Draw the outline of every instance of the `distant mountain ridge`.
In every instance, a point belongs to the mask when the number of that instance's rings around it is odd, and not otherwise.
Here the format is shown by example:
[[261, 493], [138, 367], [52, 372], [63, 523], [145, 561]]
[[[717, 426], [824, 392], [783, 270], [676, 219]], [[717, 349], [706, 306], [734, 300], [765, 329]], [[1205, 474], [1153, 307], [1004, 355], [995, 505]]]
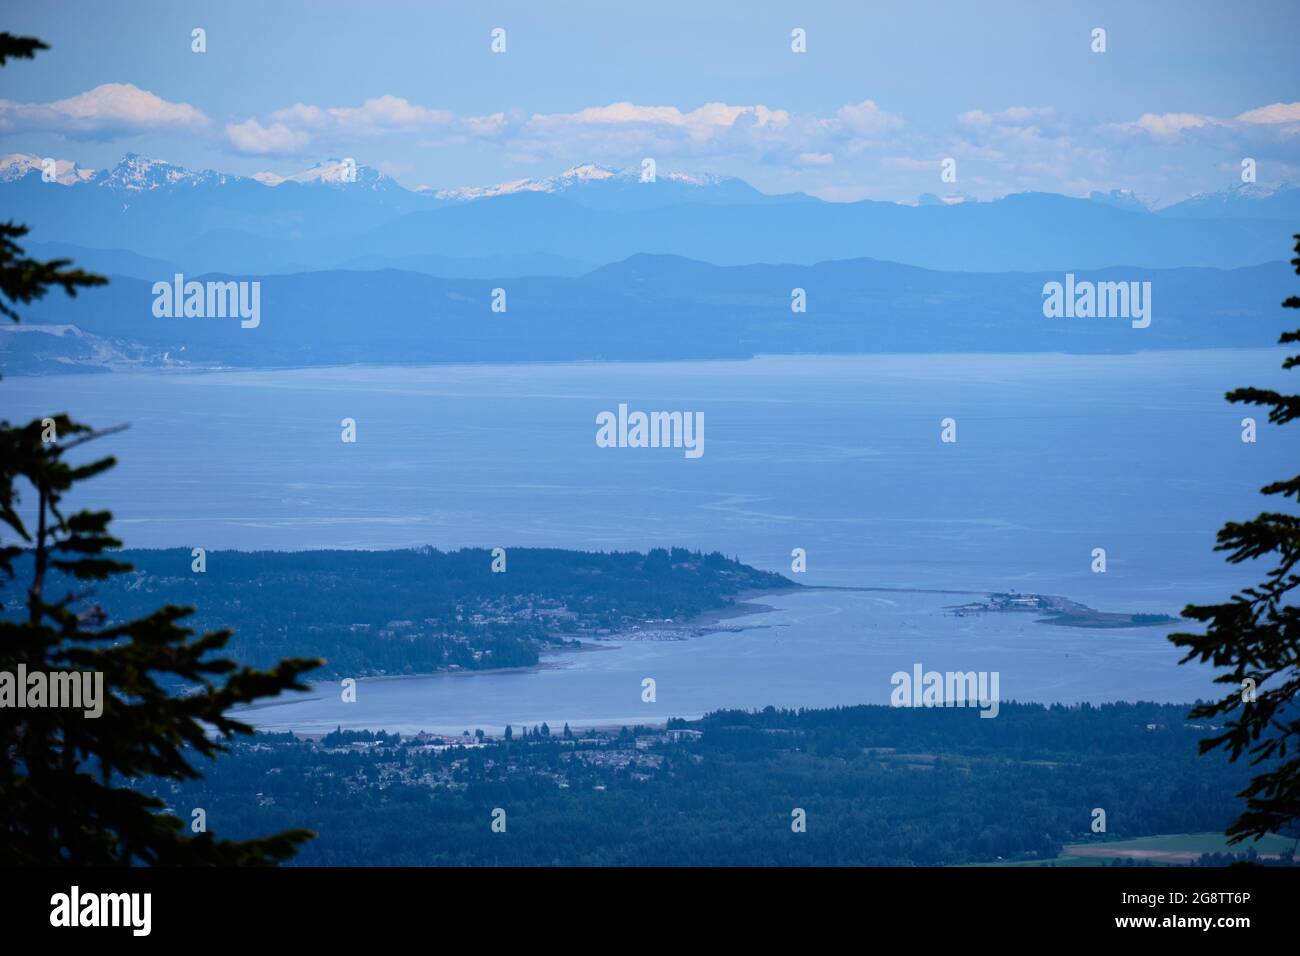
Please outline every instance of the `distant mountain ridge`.
[[576, 275], [592, 267], [643, 253], [683, 256], [724, 266], [773, 261], [804, 264], [866, 257], [946, 271], [1025, 271], [1108, 268], [1242, 267], [1275, 260], [1288, 248], [1300, 216], [1300, 188], [1243, 186], [1152, 211], [1130, 192], [1117, 191], [1081, 199], [1045, 193], [1020, 193], [987, 203], [960, 196], [924, 196], [914, 205], [869, 200], [835, 204], [800, 194], [765, 195], [739, 179], [661, 171], [652, 182], [642, 182], [640, 172], [585, 163], [543, 180], [520, 180], [491, 187], [425, 192], [408, 190], [378, 170], [340, 160], [325, 161], [294, 175], [235, 176], [210, 170], [197, 171], [131, 154], [110, 170], [90, 171], [64, 160], [55, 166], [57, 184], [42, 181], [40, 159], [17, 153], [0, 160], [0, 199], [9, 217], [32, 224], [31, 243], [110, 251], [119, 263], [130, 256], [170, 263], [186, 273], [276, 274], [355, 268], [411, 269], [441, 276]]
[[[677, 189], [684, 201], [723, 202], [821, 201], [804, 193], [764, 194], [738, 177], [668, 170], [648, 181], [640, 169], [618, 168], [594, 162], [578, 163], [550, 177], [517, 179], [489, 185], [440, 188], [421, 186], [408, 190], [391, 177], [367, 165], [336, 158], [323, 160], [296, 174], [284, 175], [265, 172], [244, 176], [207, 169], [197, 170], [127, 152], [113, 169], [89, 169], [67, 159], [55, 160], [59, 185], [89, 184], [127, 191], [144, 191], [179, 185], [221, 185], [252, 181], [272, 188], [285, 183], [347, 185], [353, 183], [408, 192], [443, 201], [464, 202], [529, 192], [560, 194], [602, 207], [605, 202], [580, 193], [586, 187], [656, 186]], [[1125, 209], [1187, 215], [1192, 209], [1248, 218], [1271, 218], [1290, 214], [1294, 202], [1300, 201], [1300, 186], [1285, 182], [1273, 184], [1239, 183], [1214, 192], [1196, 194], [1178, 202], [1154, 209], [1129, 189], [1090, 192], [1089, 200]], [[0, 157], [0, 185], [43, 173], [44, 158], [32, 154], [12, 153]], [[947, 205], [979, 201], [962, 192], [943, 197], [925, 192], [915, 202], [898, 205]], [[356, 176], [349, 182], [349, 170]]]
[[[155, 318], [151, 281], [119, 277], [72, 300], [51, 296], [29, 307], [21, 325], [0, 327], [0, 369], [6, 374], [141, 367], [266, 367], [356, 364], [610, 360], [642, 361], [741, 358], [762, 354], [932, 352], [1130, 352], [1138, 350], [1273, 346], [1279, 330], [1277, 304], [1289, 291], [1294, 276], [1283, 261], [1229, 271], [1201, 268], [1078, 271], [1080, 281], [1151, 282], [1151, 327], [1135, 330], [1127, 318], [1046, 318], [1043, 313], [1043, 285], [1064, 280], [1063, 273], [947, 273], [870, 259], [799, 264], [722, 267], [679, 257], [641, 254], [575, 278], [445, 279], [403, 271], [331, 271], [260, 277], [260, 325], [246, 330], [231, 318]], [[504, 289], [508, 311], [492, 312], [493, 289]], [[792, 312], [792, 291], [805, 290], [807, 312]]]
[[[57, 183], [61, 185], [91, 185], [121, 192], [144, 192], [180, 186], [197, 187], [256, 182], [261, 185], [273, 187], [285, 182], [349, 184], [344, 174], [349, 167], [345, 160], [335, 159], [325, 160], [298, 174], [287, 176], [265, 173], [243, 176], [207, 169], [197, 171], [162, 160], [148, 158], [128, 152], [112, 169], [89, 170], [69, 160], [55, 160]], [[31, 176], [41, 179], [46, 159], [33, 155], [16, 153], [0, 157], [0, 184], [17, 182]], [[372, 168], [353, 164], [354, 182], [365, 185], [404, 190], [395, 180]]]
[[1159, 211], [1161, 215], [1182, 218], [1219, 219], [1270, 219], [1300, 224], [1300, 187], [1287, 183], [1272, 185], [1253, 183], [1241, 183], [1215, 192], [1196, 195]]
[[674, 171], [655, 176], [653, 183], [645, 180], [640, 169], [619, 169], [596, 163], [584, 163], [569, 168], [554, 176], [538, 179], [521, 179], [484, 187], [466, 187], [433, 191], [434, 198], [454, 202], [468, 202], [524, 193], [540, 193], [559, 195], [591, 208], [629, 210], [678, 202], [731, 203], [755, 203], [801, 201], [816, 201], [804, 194], [770, 195], [762, 193], [739, 178], [709, 174], [695, 175]]

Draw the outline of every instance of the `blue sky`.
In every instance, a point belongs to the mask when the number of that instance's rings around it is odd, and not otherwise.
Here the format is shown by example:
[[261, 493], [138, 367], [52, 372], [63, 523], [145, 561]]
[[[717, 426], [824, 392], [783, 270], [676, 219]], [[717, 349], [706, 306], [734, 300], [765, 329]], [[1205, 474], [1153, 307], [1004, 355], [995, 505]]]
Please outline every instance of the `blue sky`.
[[[53, 48], [31, 62], [13, 61], [0, 72], [0, 127], [6, 152], [29, 152], [102, 168], [129, 150], [187, 165], [243, 173], [294, 173], [325, 157], [352, 156], [412, 186], [454, 187], [549, 175], [581, 161], [631, 167], [649, 155], [664, 169], [739, 175], [767, 192], [802, 190], [831, 199], [911, 199], [924, 192], [991, 197], [1029, 189], [1069, 193], [1128, 188], [1157, 203], [1236, 184], [1242, 157], [1256, 158], [1260, 183], [1300, 181], [1300, 4], [1006, 2], [993, 4], [657, 2], [653, 4], [313, 2], [46, 2], [8, 8], [3, 28], [44, 38]], [[190, 52], [193, 27], [206, 29], [208, 52]], [[790, 31], [807, 30], [807, 53], [792, 53]], [[490, 32], [506, 29], [506, 53], [492, 54]], [[941, 182], [940, 162], [956, 159], [957, 182]], [[1090, 51], [1095, 27], [1106, 29], [1106, 53]]]

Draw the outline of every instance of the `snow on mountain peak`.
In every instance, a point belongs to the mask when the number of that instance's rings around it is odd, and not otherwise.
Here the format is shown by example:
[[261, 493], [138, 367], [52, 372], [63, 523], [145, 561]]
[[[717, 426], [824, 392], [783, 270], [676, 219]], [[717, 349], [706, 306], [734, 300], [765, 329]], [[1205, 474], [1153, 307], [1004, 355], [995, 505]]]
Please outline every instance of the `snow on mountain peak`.
[[1254, 182], [1248, 183], [1242, 182], [1214, 192], [1198, 194], [1190, 198], [1197, 200], [1209, 200], [1226, 201], [1237, 199], [1249, 201], [1267, 199], [1295, 188], [1288, 182], [1270, 184]]
[[189, 179], [193, 174], [185, 168], [171, 164], [165, 161], [146, 158], [134, 153], [127, 153], [119, 163], [102, 178], [98, 184], [105, 187], [141, 191], [169, 185]]
[[[39, 176], [44, 174], [46, 158], [28, 154], [14, 153], [0, 157], [0, 182], [13, 182], [33, 173]], [[73, 160], [53, 159], [55, 182], [62, 185], [70, 185], [91, 180], [96, 176], [96, 170], [79, 167]]]
[[462, 187], [438, 190], [431, 187], [420, 187], [419, 191], [424, 192], [432, 191], [436, 199], [455, 201], [465, 201], [511, 194], [519, 192], [552, 192], [548, 182], [528, 179], [520, 179], [485, 187]]
[[284, 183], [341, 185], [354, 183], [367, 185], [373, 188], [385, 188], [393, 182], [389, 177], [371, 167], [359, 164], [352, 158], [329, 158], [314, 164], [304, 171], [287, 176], [269, 172], [255, 173], [252, 178], [262, 184], [273, 187]]
[[683, 172], [671, 171], [663, 177], [668, 180], [701, 187], [722, 185], [732, 178], [709, 173], [697, 174], [688, 174]]
[[978, 201], [968, 193], [954, 192], [940, 196], [932, 192], [927, 192], [919, 196], [913, 202], [903, 202], [899, 204], [919, 207], [936, 206], [953, 206]]
[[[55, 160], [56, 181], [65, 185], [89, 183], [115, 190], [136, 193], [177, 186], [221, 185], [247, 181], [246, 177], [209, 170], [196, 171], [158, 159], [127, 153], [113, 168], [99, 171], [79, 167], [73, 160]], [[331, 158], [315, 164], [307, 170], [288, 176], [267, 172], [258, 173], [249, 178], [266, 186], [275, 186], [285, 182], [339, 184], [356, 182], [383, 189], [394, 182], [378, 171], [349, 159]], [[43, 157], [20, 153], [13, 153], [0, 157], [0, 183], [14, 182], [32, 174], [41, 175], [46, 167]]]
[[599, 181], [613, 178], [619, 174], [618, 170], [595, 163], [586, 163], [573, 166], [557, 175], [553, 180], [564, 181]]
[[[591, 162], [574, 165], [556, 175], [540, 179], [525, 178], [481, 187], [464, 187], [436, 190], [431, 187], [419, 187], [419, 192], [433, 192], [438, 199], [453, 201], [467, 201], [526, 192], [559, 193], [588, 184], [612, 181], [640, 182], [640, 169], [619, 169]], [[716, 186], [727, 182], [728, 178], [709, 174], [695, 175], [673, 171], [658, 175], [657, 180], [692, 186]]]
[[1106, 192], [1094, 191], [1090, 192], [1088, 198], [1092, 201], [1124, 210], [1145, 212], [1150, 210], [1148, 205], [1139, 198], [1133, 190], [1124, 188], [1116, 188]]
[[153, 159], [128, 152], [113, 169], [94, 177], [94, 181], [97, 186], [132, 192], [140, 192], [180, 185], [193, 186], [216, 184], [238, 181], [241, 177], [228, 175], [210, 170], [196, 171], [161, 160]]
[[[209, 170], [197, 171], [162, 160], [128, 152], [113, 168], [97, 171], [80, 167], [72, 160], [56, 160], [57, 182], [67, 185], [87, 183], [129, 193], [141, 193], [170, 187], [210, 185], [253, 181], [272, 188], [285, 183], [339, 185], [355, 183], [379, 190], [397, 187], [394, 179], [350, 158], [330, 158], [316, 163], [307, 169], [287, 176], [265, 170], [246, 177]], [[528, 192], [559, 193], [606, 182], [639, 183], [641, 174], [640, 168], [621, 169], [587, 161], [570, 167], [553, 176], [539, 179], [523, 178], [488, 186], [445, 189], [422, 186], [413, 191], [433, 195], [442, 200], [463, 201]], [[44, 169], [44, 159], [34, 155], [15, 153], [0, 157], [0, 182], [13, 182]], [[672, 171], [659, 174], [658, 181], [688, 187], [713, 187], [734, 182], [728, 177]]]
[[304, 183], [316, 182], [327, 183], [352, 183], [358, 178], [358, 167], [355, 161], [349, 158], [345, 159], [330, 158], [316, 163], [304, 171], [285, 178], [289, 181]]

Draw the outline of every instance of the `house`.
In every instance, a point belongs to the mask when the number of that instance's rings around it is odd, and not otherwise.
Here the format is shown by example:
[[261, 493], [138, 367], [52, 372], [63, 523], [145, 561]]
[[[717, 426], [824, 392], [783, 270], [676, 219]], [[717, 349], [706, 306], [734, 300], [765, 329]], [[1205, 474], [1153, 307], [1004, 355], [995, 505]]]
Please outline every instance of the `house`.
[[667, 732], [668, 738], [676, 742], [687, 741], [692, 741], [700, 739], [703, 735], [701, 731], [688, 729], [669, 729]]

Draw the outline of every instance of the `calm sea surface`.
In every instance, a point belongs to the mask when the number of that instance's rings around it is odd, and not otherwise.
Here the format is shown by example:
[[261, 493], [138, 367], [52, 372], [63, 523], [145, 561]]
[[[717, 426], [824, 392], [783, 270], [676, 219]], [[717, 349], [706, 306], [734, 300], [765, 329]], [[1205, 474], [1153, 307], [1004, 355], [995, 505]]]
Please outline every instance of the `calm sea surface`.
[[[1275, 351], [1205, 351], [1114, 356], [966, 355], [763, 358], [746, 362], [351, 368], [215, 373], [142, 373], [5, 379], [0, 385], [5, 415], [20, 420], [64, 409], [99, 426], [129, 421], [130, 431], [101, 443], [121, 464], [89, 485], [85, 504], [111, 507], [126, 545], [257, 549], [509, 546], [622, 549], [672, 545], [722, 551], [760, 567], [788, 572], [792, 548], [807, 549], [807, 584], [1032, 591], [1065, 595], [1107, 611], [1177, 612], [1187, 601], [1220, 599], [1264, 570], [1229, 568], [1212, 549], [1219, 524], [1260, 511], [1259, 486], [1295, 471], [1297, 439], [1222, 397], [1232, 386], [1290, 386]], [[363, 681], [357, 704], [342, 705], [335, 687], [254, 711], [256, 722], [275, 729], [495, 729], [507, 723], [619, 723], [695, 715], [721, 706], [813, 706], [888, 701], [890, 674], [919, 662], [927, 668], [1000, 671], [1002, 698], [1047, 701], [1142, 699], [1183, 701], [1210, 694], [1209, 674], [1179, 665], [1161, 629], [1094, 631], [1036, 625], [1028, 614], [955, 619], [940, 610], [959, 599], [932, 595], [817, 592], [765, 598], [777, 611], [741, 620], [754, 628], [682, 642], [622, 643], [553, 658], [532, 672]], [[634, 410], [705, 412], [704, 456], [691, 461], [678, 449], [603, 449], [595, 446], [595, 416], [622, 403]], [[1242, 443], [1240, 423], [1250, 413], [1261, 420], [1257, 444]], [[940, 443], [940, 420], [956, 419], [958, 442]], [[641, 704], [640, 681], [656, 678], [658, 702]], [[1107, 573], [1090, 572], [1091, 551], [1106, 548]], [[339, 440], [344, 417], [357, 422], [356, 444]]]

